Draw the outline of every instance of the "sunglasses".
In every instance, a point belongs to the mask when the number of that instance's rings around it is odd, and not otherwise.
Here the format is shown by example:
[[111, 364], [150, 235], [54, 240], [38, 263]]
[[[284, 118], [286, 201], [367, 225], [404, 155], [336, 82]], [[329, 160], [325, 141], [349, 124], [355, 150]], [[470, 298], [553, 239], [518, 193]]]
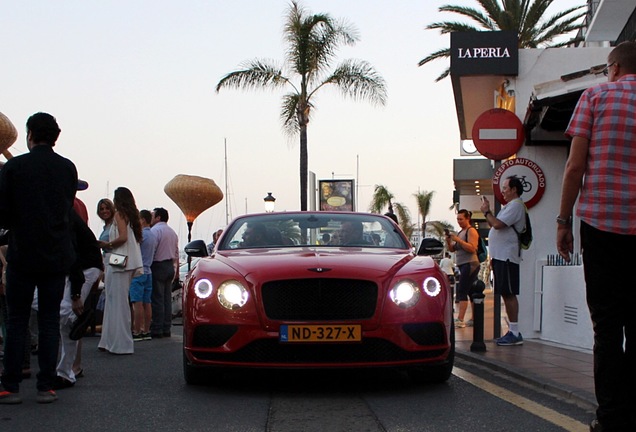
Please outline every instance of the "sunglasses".
[[603, 69], [603, 74], [606, 76], [610, 75], [609, 74], [609, 68], [617, 63], [615, 62], [613, 62], [609, 64]]

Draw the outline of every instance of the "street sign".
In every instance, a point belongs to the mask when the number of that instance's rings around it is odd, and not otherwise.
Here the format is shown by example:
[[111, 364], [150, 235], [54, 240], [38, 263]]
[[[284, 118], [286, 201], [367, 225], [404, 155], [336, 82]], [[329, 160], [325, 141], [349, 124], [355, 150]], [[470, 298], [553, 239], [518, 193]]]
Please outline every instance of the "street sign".
[[499, 108], [484, 111], [475, 121], [472, 131], [472, 136], [474, 144], [478, 151], [484, 156], [493, 160], [501, 160], [506, 159], [517, 153], [525, 139], [523, 125], [519, 118], [513, 112]]
[[496, 199], [503, 204], [507, 204], [503, 197], [501, 190], [501, 186], [504, 180], [513, 175], [521, 180], [523, 191], [521, 198], [529, 209], [539, 202], [545, 191], [546, 185], [546, 178], [541, 168], [534, 162], [528, 159], [522, 158], [514, 158], [506, 161], [498, 168], [493, 177], [493, 189]]

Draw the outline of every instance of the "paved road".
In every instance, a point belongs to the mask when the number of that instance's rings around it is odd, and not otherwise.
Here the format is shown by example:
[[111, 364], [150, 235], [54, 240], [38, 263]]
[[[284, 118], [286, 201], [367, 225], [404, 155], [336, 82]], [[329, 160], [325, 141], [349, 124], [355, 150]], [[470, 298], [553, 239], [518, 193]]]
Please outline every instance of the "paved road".
[[[470, 375], [482, 373], [497, 388], [505, 387], [513, 393], [501, 395], [475, 387], [466, 377], [453, 376], [447, 384], [424, 387], [414, 386], [403, 373], [387, 370], [378, 371], [246, 372], [229, 374], [214, 386], [188, 386], [183, 382], [181, 366], [181, 337], [139, 342], [133, 356], [118, 356], [97, 352], [97, 338], [85, 338], [84, 357], [85, 375], [74, 388], [59, 391], [60, 401], [50, 405], [36, 405], [34, 380], [24, 380], [22, 390], [24, 404], [16, 406], [0, 406], [0, 430], [13, 432], [40, 430], [69, 432], [126, 431], [183, 431], [292, 432], [367, 431], [371, 432], [448, 431], [541, 431], [586, 430], [583, 425], [591, 416], [581, 409], [546, 396], [474, 368], [468, 364], [458, 365]], [[517, 396], [538, 401], [539, 407], [550, 406], [574, 420], [567, 429], [552, 424], [550, 416], [543, 418], [504, 400], [513, 400]]]

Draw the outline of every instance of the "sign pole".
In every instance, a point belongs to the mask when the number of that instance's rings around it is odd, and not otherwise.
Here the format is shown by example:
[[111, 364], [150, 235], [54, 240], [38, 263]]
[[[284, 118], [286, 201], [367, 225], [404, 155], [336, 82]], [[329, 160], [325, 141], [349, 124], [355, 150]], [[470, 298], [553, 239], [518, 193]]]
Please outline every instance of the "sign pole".
[[[496, 292], [495, 289], [493, 316], [494, 314], [493, 331], [493, 335], [495, 339], [501, 337], [501, 295]], [[498, 215], [501, 208], [501, 204], [498, 199], [494, 199], [494, 214]], [[501, 164], [501, 160], [494, 160], [494, 171], [496, 172], [499, 168]], [[496, 283], [493, 276], [493, 283]]]

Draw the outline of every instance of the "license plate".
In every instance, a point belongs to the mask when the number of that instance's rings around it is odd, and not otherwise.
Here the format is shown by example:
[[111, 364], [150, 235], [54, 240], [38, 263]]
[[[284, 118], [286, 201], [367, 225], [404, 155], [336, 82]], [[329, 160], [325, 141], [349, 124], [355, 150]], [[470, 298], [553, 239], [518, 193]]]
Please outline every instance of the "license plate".
[[280, 325], [279, 338], [280, 342], [357, 342], [361, 341], [361, 325]]

